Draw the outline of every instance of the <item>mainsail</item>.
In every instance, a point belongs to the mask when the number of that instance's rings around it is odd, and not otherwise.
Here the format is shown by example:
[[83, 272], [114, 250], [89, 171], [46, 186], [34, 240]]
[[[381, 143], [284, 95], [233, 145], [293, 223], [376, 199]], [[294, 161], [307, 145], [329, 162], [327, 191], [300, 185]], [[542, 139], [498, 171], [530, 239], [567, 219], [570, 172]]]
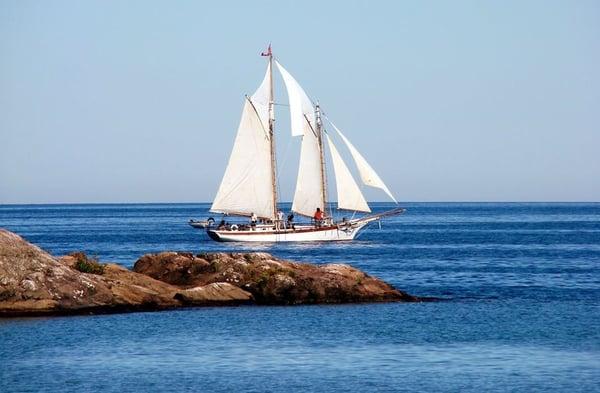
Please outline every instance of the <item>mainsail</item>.
[[336, 183], [338, 202], [338, 208], [342, 209], [365, 212], [371, 212], [371, 211], [364, 197], [349, 170], [328, 134], [327, 139], [332, 158]]
[[295, 192], [292, 205], [292, 211], [309, 217], [313, 215], [317, 207], [325, 212], [325, 190], [322, 166], [322, 158], [320, 141], [315, 118], [314, 107], [305, 92], [299, 84], [280, 64], [275, 62], [283, 78], [288, 94], [290, 106], [291, 130], [294, 136], [302, 135], [300, 161]]
[[273, 219], [275, 210], [274, 203], [274, 184], [269, 131], [269, 112], [271, 68], [269, 63], [265, 77], [257, 91], [250, 97], [246, 97], [237, 134], [226, 170], [218, 191], [210, 210], [214, 212], [249, 216], [254, 212], [258, 217]]
[[397, 201], [382, 180], [366, 160], [351, 143], [335, 125], [330, 120], [329, 122], [340, 136], [348, 148], [355, 162], [359, 172], [362, 182], [366, 185], [377, 188], [382, 189], [393, 201], [397, 203]]

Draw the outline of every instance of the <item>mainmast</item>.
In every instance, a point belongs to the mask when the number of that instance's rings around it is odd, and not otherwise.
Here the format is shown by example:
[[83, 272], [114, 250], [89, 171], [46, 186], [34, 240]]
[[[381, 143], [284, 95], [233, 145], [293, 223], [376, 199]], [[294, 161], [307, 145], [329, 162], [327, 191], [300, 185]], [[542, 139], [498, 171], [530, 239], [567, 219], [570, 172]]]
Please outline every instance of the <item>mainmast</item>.
[[270, 43], [267, 52], [269, 59], [269, 82], [270, 86], [269, 95], [269, 137], [270, 141], [271, 163], [272, 192], [273, 204], [273, 219], [276, 219], [278, 210], [277, 201], [276, 166], [276, 158], [275, 156], [276, 152], [274, 136], [274, 124], [275, 120], [274, 115], [274, 97], [273, 74], [273, 57]]
[[321, 117], [321, 113], [319, 105], [317, 101], [315, 108], [316, 130], [319, 148], [320, 154], [320, 167], [322, 199], [322, 205], [325, 213], [327, 209], [327, 185], [326, 176], [325, 159], [323, 139], [323, 127]]

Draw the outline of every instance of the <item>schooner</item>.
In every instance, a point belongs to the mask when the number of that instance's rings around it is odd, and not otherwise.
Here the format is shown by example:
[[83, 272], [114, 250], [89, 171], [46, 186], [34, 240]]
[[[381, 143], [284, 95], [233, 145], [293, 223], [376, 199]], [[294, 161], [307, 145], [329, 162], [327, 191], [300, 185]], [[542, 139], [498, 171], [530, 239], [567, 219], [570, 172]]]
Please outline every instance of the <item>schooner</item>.
[[[345, 219], [336, 222], [331, 215], [327, 215], [328, 199], [324, 145], [325, 138], [330, 151], [336, 183], [338, 209], [356, 212], [372, 213], [359, 187], [325, 129], [322, 120], [326, 119], [347, 147], [356, 164], [362, 182], [366, 185], [381, 189], [396, 203], [396, 199], [375, 171], [342, 132], [323, 114], [319, 105], [314, 105], [295, 78], [274, 58], [269, 44], [268, 51], [261, 54], [269, 59], [264, 79], [253, 95], [245, 97], [240, 123], [226, 170], [210, 211], [235, 216], [252, 217], [252, 224], [227, 224], [223, 219], [217, 227], [210, 222], [206, 231], [213, 240], [251, 242], [324, 241], [352, 240], [364, 226], [383, 217], [404, 213], [404, 209], [398, 208], [378, 214], [368, 214], [359, 218]], [[297, 215], [309, 217], [313, 220], [304, 224], [282, 219], [282, 213], [278, 210], [277, 173], [275, 150], [273, 68], [274, 63], [281, 75], [288, 94], [292, 135], [301, 137], [301, 150], [298, 174], [291, 210]], [[317, 208], [325, 215], [313, 219]]]

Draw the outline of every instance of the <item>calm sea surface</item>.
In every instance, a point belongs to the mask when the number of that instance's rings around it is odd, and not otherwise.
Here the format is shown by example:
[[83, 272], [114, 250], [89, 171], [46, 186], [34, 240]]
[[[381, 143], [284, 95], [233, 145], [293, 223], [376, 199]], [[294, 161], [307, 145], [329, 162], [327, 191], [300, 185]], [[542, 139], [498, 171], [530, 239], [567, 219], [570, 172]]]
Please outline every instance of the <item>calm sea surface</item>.
[[[283, 258], [319, 263], [346, 262], [415, 295], [444, 297], [448, 301], [418, 304], [377, 304], [326, 306], [202, 308], [177, 311], [80, 317], [0, 319], [0, 392], [111, 391], [118, 392], [175, 391], [320, 391], [487, 391], [600, 391], [600, 204], [442, 203], [407, 203], [408, 213], [368, 228], [354, 243], [257, 245], [214, 243], [201, 231], [187, 226], [187, 219], [207, 217], [208, 204], [0, 206], [0, 224], [56, 255], [82, 250], [105, 261], [114, 261], [130, 267], [144, 253], [168, 250], [194, 251], [266, 251]], [[375, 204], [375, 212], [392, 206]]]

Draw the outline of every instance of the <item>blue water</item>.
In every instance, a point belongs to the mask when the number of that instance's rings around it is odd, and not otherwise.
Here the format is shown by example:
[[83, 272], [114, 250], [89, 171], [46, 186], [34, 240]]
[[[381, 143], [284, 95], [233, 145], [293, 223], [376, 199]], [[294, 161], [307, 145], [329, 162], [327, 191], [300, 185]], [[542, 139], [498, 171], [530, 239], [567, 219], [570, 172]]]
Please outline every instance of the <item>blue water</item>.
[[[162, 391], [320, 391], [550, 391], [571, 392], [600, 390], [600, 204], [444, 203], [409, 203], [407, 213], [384, 222], [382, 229], [372, 226], [352, 243], [251, 245], [213, 243], [205, 234], [186, 225], [187, 219], [205, 217], [208, 204], [0, 206], [0, 226], [18, 233], [56, 255], [80, 250], [130, 267], [141, 254], [165, 250], [206, 251], [260, 250], [270, 252], [280, 257], [317, 263], [346, 262], [415, 295], [444, 297], [444, 302], [413, 304], [372, 304], [327, 306], [205, 308], [154, 313], [0, 320], [0, 392], [49, 391]], [[391, 206], [378, 204], [375, 212]]]

